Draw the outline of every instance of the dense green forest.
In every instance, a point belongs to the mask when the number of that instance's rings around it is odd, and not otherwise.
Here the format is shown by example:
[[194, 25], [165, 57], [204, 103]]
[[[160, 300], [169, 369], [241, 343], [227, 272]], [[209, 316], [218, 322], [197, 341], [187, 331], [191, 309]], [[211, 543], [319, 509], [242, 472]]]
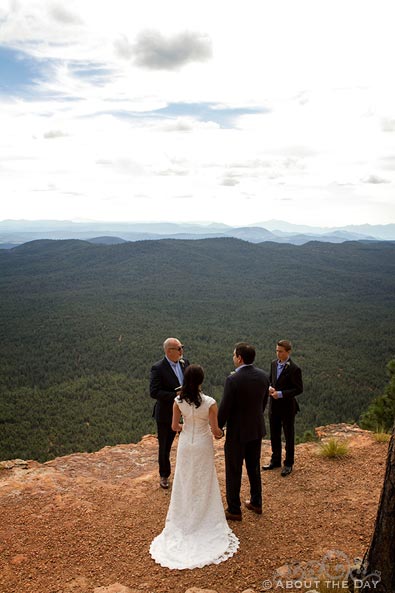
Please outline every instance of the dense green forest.
[[373, 398], [381, 394], [387, 381], [386, 364], [394, 355], [395, 244], [390, 242], [333, 244], [313, 242], [298, 246], [269, 243], [252, 244], [235, 239], [209, 239], [193, 241], [172, 240], [146, 241], [116, 245], [96, 245], [76, 240], [30, 242], [0, 254], [0, 458], [32, 458], [43, 460], [74, 451], [92, 451], [106, 445], [139, 440], [143, 434], [156, 430], [151, 417], [153, 400], [149, 398], [148, 379], [151, 364], [163, 356], [161, 345], [166, 336], [177, 336], [185, 345], [185, 357], [204, 366], [206, 373], [205, 392], [220, 400], [225, 377], [232, 369], [232, 352], [235, 341], [248, 340], [257, 347], [257, 365], [268, 371], [277, 338], [289, 338], [294, 344], [293, 358], [303, 369], [305, 389], [299, 400], [301, 411], [297, 418], [298, 434], [325, 423], [358, 420]]

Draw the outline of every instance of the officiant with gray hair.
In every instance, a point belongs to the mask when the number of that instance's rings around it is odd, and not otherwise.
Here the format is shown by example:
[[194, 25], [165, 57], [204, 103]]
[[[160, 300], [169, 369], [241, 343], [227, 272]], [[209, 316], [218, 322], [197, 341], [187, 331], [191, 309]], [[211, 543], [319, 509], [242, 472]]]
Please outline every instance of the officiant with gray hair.
[[163, 342], [164, 357], [152, 366], [150, 374], [150, 396], [156, 400], [152, 415], [155, 419], [157, 424], [157, 432], [159, 447], [158, 457], [160, 481], [160, 486], [166, 490], [169, 486], [169, 479], [171, 472], [170, 453], [172, 444], [176, 434], [171, 427], [172, 422], [173, 406], [174, 399], [182, 385], [184, 372], [189, 364], [189, 362], [183, 358], [184, 347], [178, 339], [170, 337]]

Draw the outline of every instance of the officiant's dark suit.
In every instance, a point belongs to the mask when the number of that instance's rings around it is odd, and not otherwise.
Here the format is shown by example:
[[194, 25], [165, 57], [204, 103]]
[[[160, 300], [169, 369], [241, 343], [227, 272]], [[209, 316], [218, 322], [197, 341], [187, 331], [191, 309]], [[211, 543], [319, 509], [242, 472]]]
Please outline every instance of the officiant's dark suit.
[[303, 392], [303, 385], [301, 369], [290, 359], [291, 343], [286, 340], [281, 340], [277, 342], [276, 351], [278, 358], [271, 363], [270, 376], [269, 418], [271, 438], [272, 455], [270, 464], [262, 469], [271, 469], [281, 466], [281, 432], [284, 431], [285, 443], [285, 457], [282, 475], [286, 476], [291, 472], [294, 462], [295, 442], [295, 415], [299, 410], [299, 406], [295, 397]]
[[151, 369], [150, 376], [150, 396], [156, 400], [152, 414], [157, 423], [157, 429], [159, 448], [158, 460], [159, 464], [160, 484], [163, 488], [168, 488], [168, 478], [171, 472], [170, 455], [171, 447], [176, 433], [171, 429], [174, 399], [177, 395], [176, 388], [182, 385], [184, 370], [189, 365], [188, 361], [182, 358], [183, 347], [179, 340], [172, 338], [168, 338], [163, 345], [165, 354], [164, 358], [154, 364]]
[[250, 484], [251, 499], [245, 503], [248, 508], [258, 513], [262, 513], [262, 492], [260, 466], [261, 442], [266, 432], [263, 414], [268, 397], [269, 378], [266, 373], [252, 364], [255, 358], [255, 349], [250, 345], [243, 343], [238, 343], [235, 348], [233, 358], [236, 371], [227, 377], [224, 388], [224, 394], [219, 406], [218, 417], [218, 423], [221, 428], [226, 424], [225, 461], [226, 473], [226, 490], [227, 504], [226, 515], [228, 519], [241, 520], [241, 509], [240, 492], [243, 460], [245, 460], [246, 468]]

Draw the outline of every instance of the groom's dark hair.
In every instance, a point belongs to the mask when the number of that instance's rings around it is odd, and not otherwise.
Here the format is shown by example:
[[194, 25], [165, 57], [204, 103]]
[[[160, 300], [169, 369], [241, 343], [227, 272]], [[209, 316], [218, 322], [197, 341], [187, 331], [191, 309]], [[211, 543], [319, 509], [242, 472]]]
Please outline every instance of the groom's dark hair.
[[251, 364], [254, 362], [256, 353], [255, 348], [251, 345], [247, 343], [243, 342], [240, 342], [235, 345], [235, 352], [236, 356], [241, 356], [242, 359], [245, 364]]

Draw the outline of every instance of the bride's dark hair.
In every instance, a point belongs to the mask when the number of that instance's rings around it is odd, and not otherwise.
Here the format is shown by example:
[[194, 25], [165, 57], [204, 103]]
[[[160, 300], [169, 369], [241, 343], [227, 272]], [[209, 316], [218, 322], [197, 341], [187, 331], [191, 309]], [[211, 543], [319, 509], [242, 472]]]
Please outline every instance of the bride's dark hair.
[[204, 379], [204, 373], [203, 369], [200, 365], [192, 364], [185, 369], [183, 384], [179, 396], [180, 399], [185, 401], [190, 404], [194, 404], [197, 409], [201, 405], [202, 400], [199, 388], [202, 384]]

